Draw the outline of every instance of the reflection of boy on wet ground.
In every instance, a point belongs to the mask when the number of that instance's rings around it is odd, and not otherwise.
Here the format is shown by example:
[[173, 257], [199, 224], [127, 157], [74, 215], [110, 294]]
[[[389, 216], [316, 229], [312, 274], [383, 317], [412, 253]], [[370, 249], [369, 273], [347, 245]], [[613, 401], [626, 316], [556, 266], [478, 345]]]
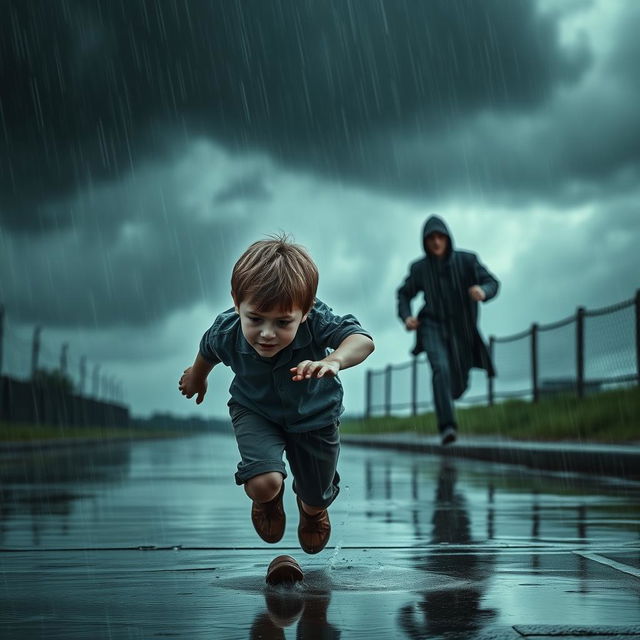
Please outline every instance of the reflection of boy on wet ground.
[[[485, 302], [496, 296], [500, 283], [480, 262], [474, 253], [454, 249], [453, 238], [443, 219], [432, 215], [426, 222], [423, 231], [423, 246], [426, 256], [411, 264], [409, 274], [397, 292], [398, 314], [408, 330], [417, 332], [416, 346], [413, 351], [414, 356], [425, 350], [432, 370], [433, 397], [442, 444], [453, 443], [457, 436], [453, 400], [461, 397], [467, 388], [470, 369], [474, 367], [485, 369], [490, 377], [495, 375], [489, 352], [477, 328], [478, 302]], [[424, 304], [416, 318], [411, 311], [411, 301], [421, 290], [424, 295]]]
[[330, 592], [321, 591], [317, 593], [309, 594], [305, 597], [299, 592], [286, 590], [285, 592], [267, 591], [265, 595], [267, 610], [257, 614], [253, 622], [250, 632], [250, 639], [286, 640], [284, 629], [297, 622], [296, 636], [297, 640], [338, 640], [341, 636], [340, 630], [331, 624], [327, 618], [327, 612], [330, 602]]
[[315, 299], [318, 280], [317, 268], [304, 249], [280, 237], [253, 243], [234, 266], [231, 282], [234, 307], [220, 314], [203, 337], [194, 364], [185, 370], [178, 385], [182, 394], [201, 403], [207, 390], [207, 375], [221, 361], [236, 373], [230, 388], [229, 409], [240, 456], [235, 479], [253, 501], [251, 518], [258, 535], [267, 542], [277, 543], [284, 535], [285, 517], [282, 500], [286, 473], [282, 457], [285, 451], [294, 480], [292, 487], [297, 499], [299, 514], [298, 538], [303, 551], [316, 554], [326, 546], [331, 529], [327, 508], [339, 493], [339, 475], [336, 469], [339, 451], [339, 417], [342, 411], [343, 390], [337, 375], [339, 371], [361, 363], [374, 349], [372, 339], [352, 315], [336, 316], [327, 305]]

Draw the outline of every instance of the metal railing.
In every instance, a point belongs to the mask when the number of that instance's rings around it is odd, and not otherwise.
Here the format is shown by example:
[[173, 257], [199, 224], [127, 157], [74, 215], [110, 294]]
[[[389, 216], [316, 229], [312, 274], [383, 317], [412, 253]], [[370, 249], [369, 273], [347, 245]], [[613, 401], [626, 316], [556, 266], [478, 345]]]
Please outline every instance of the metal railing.
[[129, 409], [124, 403], [124, 386], [115, 376], [105, 374], [100, 364], [89, 362], [84, 354], [78, 359], [69, 354], [70, 346], [67, 340], [60, 341], [58, 353], [52, 351], [49, 343], [42, 340], [43, 327], [36, 325], [29, 336], [17, 331], [7, 320], [4, 307], [0, 303], [0, 422], [40, 424], [64, 427], [87, 426], [126, 426], [129, 421]]
[[[528, 328], [516, 334], [501, 337], [489, 336], [489, 350], [498, 373], [495, 378], [485, 377], [486, 392], [469, 396], [459, 401], [464, 403], [493, 405], [496, 401], [517, 398], [527, 398], [537, 403], [542, 395], [563, 392], [573, 392], [580, 398], [607, 385], [622, 385], [640, 382], [640, 289], [633, 298], [605, 307], [589, 310], [580, 306], [572, 316], [547, 324], [534, 323]], [[433, 407], [432, 400], [421, 397], [420, 392], [431, 387], [427, 384], [428, 366], [426, 356], [419, 356], [398, 365], [389, 364], [384, 369], [367, 371], [365, 389], [365, 418], [375, 415], [414, 414]], [[403, 393], [403, 399], [394, 398], [394, 385], [399, 383]], [[514, 359], [503, 352], [510, 347], [521, 352]]]
[[124, 402], [124, 385], [116, 376], [106, 373], [100, 363], [90, 362], [84, 354], [77, 358], [70, 352], [70, 343], [66, 340], [58, 345], [59, 352], [51, 351], [50, 345], [42, 340], [43, 328], [40, 324], [34, 326], [30, 337], [20, 336], [7, 320], [5, 308], [0, 302], [0, 375], [9, 376], [20, 381], [33, 381], [42, 373], [52, 374], [67, 379], [77, 394], [102, 400], [118, 402]]

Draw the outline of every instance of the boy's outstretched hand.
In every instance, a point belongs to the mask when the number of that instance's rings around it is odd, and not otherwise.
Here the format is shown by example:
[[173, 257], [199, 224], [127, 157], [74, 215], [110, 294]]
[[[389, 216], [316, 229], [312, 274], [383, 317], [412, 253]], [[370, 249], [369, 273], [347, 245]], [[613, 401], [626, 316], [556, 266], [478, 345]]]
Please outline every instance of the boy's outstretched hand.
[[342, 340], [337, 349], [321, 360], [317, 361], [304, 360], [295, 367], [289, 369], [293, 375], [292, 380], [297, 381], [314, 378], [333, 377], [337, 376], [340, 371], [356, 365], [365, 360], [374, 350], [374, 344], [369, 336], [361, 334], [351, 334]]
[[196, 400], [196, 404], [201, 404], [207, 391], [207, 379], [200, 376], [195, 375], [192, 370], [192, 367], [187, 367], [180, 378], [178, 388], [182, 394], [189, 399], [197, 394]]
[[299, 381], [312, 378], [331, 377], [337, 376], [340, 370], [338, 362], [325, 360], [317, 361], [304, 360], [295, 367], [290, 368], [290, 372], [294, 374], [292, 378], [293, 381]]

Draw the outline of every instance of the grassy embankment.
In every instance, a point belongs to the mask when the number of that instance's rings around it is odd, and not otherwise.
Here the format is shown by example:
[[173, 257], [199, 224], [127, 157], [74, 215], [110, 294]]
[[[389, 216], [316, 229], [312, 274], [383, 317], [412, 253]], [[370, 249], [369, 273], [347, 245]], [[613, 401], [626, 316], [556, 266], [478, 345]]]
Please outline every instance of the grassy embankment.
[[93, 439], [102, 440], [135, 439], [179, 436], [184, 434], [174, 431], [155, 429], [134, 428], [122, 427], [63, 427], [28, 424], [20, 424], [0, 422], [0, 442], [24, 442], [42, 440], [65, 439]]
[[[493, 436], [536, 441], [552, 441], [619, 442], [640, 441], [640, 386], [630, 388], [614, 390], [591, 395], [582, 400], [570, 395], [558, 395], [544, 398], [537, 404], [516, 400], [507, 401], [491, 407], [457, 408], [460, 435], [481, 436]], [[59, 427], [25, 424], [0, 423], [0, 441], [27, 441], [66, 438], [91, 438], [109, 440], [184, 436], [181, 431], [139, 428]], [[340, 430], [346, 434], [369, 434], [403, 432], [415, 432], [433, 436], [438, 432], [433, 412], [413, 417], [377, 417], [366, 420], [344, 421]]]
[[[460, 434], [474, 436], [496, 436], [508, 438], [539, 441], [621, 442], [640, 441], [640, 386], [625, 389], [620, 389], [593, 394], [581, 400], [569, 395], [558, 395], [545, 397], [536, 404], [524, 401], [512, 400], [489, 407], [473, 407], [456, 409]], [[365, 420], [346, 421], [341, 426], [341, 432], [348, 434], [370, 434], [400, 432], [415, 432], [434, 436], [437, 432], [435, 414], [429, 413], [413, 417], [376, 417]]]

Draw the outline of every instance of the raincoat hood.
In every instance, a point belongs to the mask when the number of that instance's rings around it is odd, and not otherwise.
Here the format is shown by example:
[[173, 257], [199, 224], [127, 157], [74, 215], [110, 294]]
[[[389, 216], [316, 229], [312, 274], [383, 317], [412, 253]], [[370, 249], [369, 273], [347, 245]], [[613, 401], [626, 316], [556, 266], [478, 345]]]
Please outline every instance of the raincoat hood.
[[441, 233], [447, 236], [449, 240], [447, 251], [446, 258], [450, 256], [454, 248], [454, 243], [452, 235], [443, 219], [435, 215], [431, 215], [426, 221], [423, 228], [423, 240], [422, 238], [424, 252], [429, 255], [426, 243], [426, 240], [429, 235], [435, 232]]

